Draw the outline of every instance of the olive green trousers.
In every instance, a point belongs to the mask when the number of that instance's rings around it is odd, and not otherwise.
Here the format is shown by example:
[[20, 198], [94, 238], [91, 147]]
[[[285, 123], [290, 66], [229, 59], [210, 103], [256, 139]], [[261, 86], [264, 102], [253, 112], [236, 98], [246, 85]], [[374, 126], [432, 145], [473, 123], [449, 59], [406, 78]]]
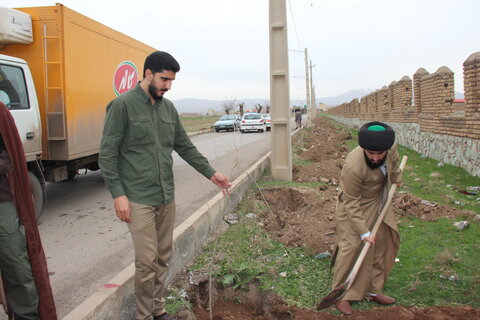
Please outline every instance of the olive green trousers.
[[15, 319], [39, 319], [38, 310], [38, 295], [32, 274], [31, 268], [27, 252], [26, 239], [23, 226], [21, 225], [13, 202], [0, 202], [0, 268], [4, 283], [6, 297], [8, 304], [9, 310], [13, 311]]

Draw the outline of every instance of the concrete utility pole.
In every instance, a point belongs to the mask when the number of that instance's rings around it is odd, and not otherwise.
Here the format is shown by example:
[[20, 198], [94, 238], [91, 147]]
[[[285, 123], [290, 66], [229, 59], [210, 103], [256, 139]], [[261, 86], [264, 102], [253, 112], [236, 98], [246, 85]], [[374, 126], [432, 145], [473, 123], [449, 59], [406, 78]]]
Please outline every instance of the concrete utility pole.
[[272, 177], [277, 180], [292, 181], [292, 165], [291, 148], [290, 125], [290, 108], [288, 50], [286, 8], [286, 0], [269, 0], [269, 27], [270, 49], [270, 97], [272, 126], [271, 149], [271, 167]]
[[306, 82], [306, 99], [307, 113], [309, 112], [311, 103], [310, 92], [310, 81], [308, 65], [308, 60], [309, 62], [308, 55], [308, 51], [306, 47], [305, 50], [305, 64]]
[[310, 58], [310, 74], [309, 72], [310, 78], [310, 87], [311, 93], [310, 98], [310, 102], [308, 106], [307, 119], [307, 126], [311, 126], [313, 116], [314, 112], [314, 108], [316, 108], [315, 104], [316, 104], [315, 100], [315, 96], [313, 84], [313, 77], [312, 68], [315, 66], [312, 66], [312, 63]]

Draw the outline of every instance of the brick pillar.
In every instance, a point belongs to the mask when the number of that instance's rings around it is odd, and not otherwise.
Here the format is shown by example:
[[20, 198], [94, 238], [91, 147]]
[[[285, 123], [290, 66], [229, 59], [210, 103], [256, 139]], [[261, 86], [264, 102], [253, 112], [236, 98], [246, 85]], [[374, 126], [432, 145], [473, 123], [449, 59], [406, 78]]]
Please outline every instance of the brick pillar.
[[435, 81], [435, 99], [436, 115], [449, 115], [453, 113], [453, 101], [455, 97], [454, 84], [454, 74], [447, 66], [442, 66], [436, 71], [434, 75]]
[[377, 99], [376, 95], [377, 91], [375, 91], [370, 94], [370, 100], [372, 112], [374, 113], [374, 117], [377, 118], [378, 116], [378, 110]]
[[424, 76], [430, 74], [427, 70], [423, 68], [419, 68], [415, 73], [413, 76], [413, 80], [414, 100], [414, 104], [416, 111], [418, 114], [422, 112], [421, 98], [422, 92], [421, 93], [420, 79]]
[[388, 112], [388, 88], [385, 86], [383, 86], [378, 92], [377, 97], [377, 101], [379, 109], [379, 111], [383, 113]]
[[356, 98], [352, 100], [353, 109], [355, 114], [355, 117], [359, 117], [359, 116], [361, 112], [360, 110], [360, 106], [358, 98]]
[[367, 97], [365, 96], [361, 98], [360, 103], [360, 113], [361, 111], [362, 118], [363, 120], [363, 116], [368, 112], [367, 107]]
[[466, 117], [472, 117], [476, 114], [478, 115], [480, 112], [480, 51], [475, 53], [471, 54], [463, 64], [464, 70], [464, 79], [465, 101], [465, 113]]
[[395, 105], [394, 88], [396, 84], [396, 81], [393, 81], [389, 84], [388, 89], [388, 99], [389, 111], [395, 110], [394, 109]]
[[409, 109], [412, 105], [412, 81], [410, 77], [406, 76], [405, 76], [401, 78], [397, 84], [398, 106], [399, 109]]

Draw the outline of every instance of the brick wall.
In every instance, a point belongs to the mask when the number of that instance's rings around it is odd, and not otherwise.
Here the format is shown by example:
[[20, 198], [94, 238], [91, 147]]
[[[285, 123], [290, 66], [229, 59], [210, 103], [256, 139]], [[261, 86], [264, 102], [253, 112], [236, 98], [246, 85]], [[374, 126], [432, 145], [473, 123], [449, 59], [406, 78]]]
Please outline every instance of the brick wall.
[[331, 115], [356, 118], [369, 121], [377, 120], [404, 123], [415, 123], [419, 125], [421, 132], [428, 132], [475, 139], [480, 139], [480, 51], [470, 55], [464, 62], [464, 73], [465, 107], [456, 107], [454, 100], [455, 96], [454, 83], [454, 74], [448, 67], [442, 66], [435, 72], [431, 74], [423, 68], [419, 68], [413, 76], [413, 80], [406, 75], [397, 81], [393, 81], [388, 85], [363, 97], [359, 101], [356, 99], [328, 110]]

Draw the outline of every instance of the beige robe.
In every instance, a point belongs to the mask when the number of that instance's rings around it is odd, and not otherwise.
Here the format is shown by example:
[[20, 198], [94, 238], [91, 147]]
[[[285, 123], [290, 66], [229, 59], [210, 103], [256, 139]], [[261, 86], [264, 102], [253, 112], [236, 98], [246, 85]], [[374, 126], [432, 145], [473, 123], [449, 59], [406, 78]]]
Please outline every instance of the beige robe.
[[[360, 147], [355, 148], [347, 156], [341, 174], [339, 195], [337, 200], [336, 217], [337, 248], [338, 252], [334, 266], [333, 289], [345, 282], [363, 246], [361, 235], [371, 231], [378, 215], [385, 201], [387, 193], [391, 183], [401, 182], [402, 176], [399, 167], [400, 163], [396, 145], [388, 151], [386, 160], [387, 174], [387, 180], [380, 168], [372, 169], [367, 166], [364, 155], [364, 149]], [[384, 285], [393, 266], [397, 253], [400, 240], [397, 225], [397, 219], [391, 207], [390, 207], [376, 235], [376, 244], [370, 248], [356, 277], [351, 287], [346, 293], [343, 299], [348, 300], [362, 300], [369, 293], [382, 294]]]

